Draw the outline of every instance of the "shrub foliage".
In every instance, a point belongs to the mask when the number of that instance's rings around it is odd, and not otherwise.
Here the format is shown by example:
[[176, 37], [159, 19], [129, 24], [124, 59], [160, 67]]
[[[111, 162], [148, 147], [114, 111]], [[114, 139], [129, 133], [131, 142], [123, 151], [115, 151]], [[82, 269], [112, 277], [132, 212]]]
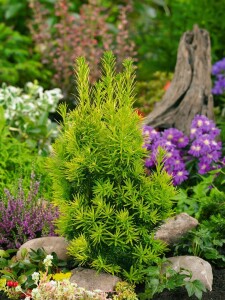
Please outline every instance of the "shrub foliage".
[[67, 114], [65, 106], [61, 106], [61, 113], [63, 120], [61, 127], [61, 133], [53, 146], [53, 155], [48, 161], [48, 167], [53, 180], [54, 200], [59, 205], [61, 214], [57, 223], [59, 233], [65, 236], [71, 241], [68, 250], [79, 264], [122, 275], [129, 281], [142, 281], [145, 267], [152, 264], [165, 249], [162, 242], [154, 240], [153, 232], [156, 226], [164, 219], [171, 215], [172, 199], [175, 193], [170, 176], [162, 169], [162, 164], [158, 164], [155, 172], [148, 178], [145, 172], [144, 159], [146, 152], [139, 122], [139, 118], [132, 107], [134, 99], [134, 77], [132, 61], [128, 59], [123, 62], [123, 72], [115, 74], [115, 59], [111, 52], [106, 52], [103, 57], [102, 62], [103, 69], [101, 78], [90, 90], [89, 79], [89, 68], [84, 58], [78, 58], [76, 67], [77, 89], [79, 104], [76, 109]]

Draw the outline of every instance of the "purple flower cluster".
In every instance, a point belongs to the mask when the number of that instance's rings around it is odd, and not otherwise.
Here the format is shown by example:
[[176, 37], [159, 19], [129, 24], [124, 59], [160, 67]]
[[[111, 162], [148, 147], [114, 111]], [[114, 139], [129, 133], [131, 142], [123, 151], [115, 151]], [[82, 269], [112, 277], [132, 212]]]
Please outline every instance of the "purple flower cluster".
[[216, 95], [220, 95], [224, 93], [225, 91], [225, 58], [223, 58], [223, 59], [215, 63], [212, 68], [212, 73], [215, 77], [216, 80], [215, 81], [214, 86], [212, 90], [212, 93]]
[[20, 181], [18, 192], [15, 198], [8, 190], [5, 190], [5, 199], [0, 201], [0, 248], [6, 249], [13, 248], [18, 248], [26, 241], [37, 237], [46, 236], [51, 236], [55, 235], [54, 230], [54, 221], [59, 215], [58, 209], [48, 202], [38, 198], [39, 183], [32, 178], [31, 182], [30, 191], [26, 197]]
[[161, 147], [166, 150], [166, 156], [164, 162], [164, 166], [168, 173], [172, 175], [174, 184], [177, 185], [187, 179], [188, 173], [186, 169], [185, 170], [185, 165], [184, 161], [182, 157], [182, 149], [186, 147], [189, 141], [188, 137], [186, 136], [180, 131], [174, 128], [167, 129], [163, 132], [158, 132], [150, 126], [143, 126], [143, 133], [145, 141], [144, 147], [150, 151], [150, 156], [146, 159], [145, 164], [147, 168], [151, 168], [155, 166], [157, 154], [158, 154], [158, 147]]
[[187, 163], [194, 159], [197, 160], [197, 169], [199, 174], [204, 174], [213, 169], [220, 167], [219, 162], [222, 154], [221, 152], [222, 144], [214, 139], [219, 135], [220, 131], [215, 125], [213, 121], [202, 115], [196, 115], [192, 122], [191, 126], [190, 137], [185, 136], [182, 132], [174, 128], [167, 129], [162, 132], [158, 132], [150, 126], [143, 126], [143, 134], [145, 142], [144, 147], [149, 150], [150, 156], [145, 160], [145, 165], [147, 168], [151, 168], [155, 166], [159, 146], [166, 150], [166, 153], [164, 161], [164, 166], [167, 171], [173, 178], [174, 185], [179, 185], [188, 178], [189, 173], [187, 169]]

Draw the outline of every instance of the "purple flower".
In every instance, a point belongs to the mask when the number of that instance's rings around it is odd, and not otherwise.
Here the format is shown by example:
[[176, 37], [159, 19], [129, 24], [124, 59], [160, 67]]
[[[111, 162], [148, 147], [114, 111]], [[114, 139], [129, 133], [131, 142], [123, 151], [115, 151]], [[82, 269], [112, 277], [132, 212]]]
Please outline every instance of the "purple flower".
[[192, 122], [191, 127], [190, 133], [190, 137], [191, 139], [198, 138], [200, 135], [205, 134], [209, 134], [213, 137], [214, 137], [220, 134], [220, 131], [217, 127], [216, 129], [215, 123], [211, 120], [209, 120], [206, 116], [200, 115], [196, 115]]
[[160, 137], [160, 133], [156, 131], [153, 127], [145, 125], [146, 126], [143, 126], [142, 130], [145, 141], [146, 142], [148, 143], [156, 140]]
[[173, 182], [175, 186], [180, 184], [184, 181], [187, 180], [189, 174], [187, 170], [180, 170], [176, 172], [174, 171], [172, 175], [173, 175]]
[[170, 141], [171, 141], [171, 143], [179, 148], [185, 148], [183, 147], [187, 146], [189, 140], [187, 136], [185, 136], [182, 132], [175, 128], [171, 128], [166, 130], [162, 133], [162, 137], [167, 140]]
[[212, 170], [212, 167], [209, 165], [211, 164], [209, 164], [203, 160], [200, 160], [198, 164], [198, 170], [199, 174], [203, 175], [204, 174], [205, 174], [211, 170]]
[[48, 202], [38, 197], [39, 187], [39, 183], [32, 178], [31, 179], [30, 191], [26, 197], [20, 181], [18, 192], [15, 197], [7, 190], [5, 190], [5, 199], [0, 202], [0, 247], [7, 248], [17, 248], [27, 240], [42, 236], [50, 235], [55, 235], [54, 230], [55, 229], [54, 222], [59, 215], [58, 209]]
[[195, 143], [193, 143], [189, 151], [188, 150], [188, 154], [190, 154], [195, 157], [199, 157], [203, 154], [204, 154], [203, 150], [201, 146], [198, 142], [197, 140]]
[[223, 58], [223, 59], [215, 63], [212, 68], [212, 73], [216, 78], [214, 85], [214, 86], [212, 89], [212, 93], [216, 95], [220, 95], [224, 93], [225, 89], [225, 58]]
[[216, 76], [220, 75], [221, 73], [225, 73], [225, 58], [223, 58], [223, 59], [215, 63], [212, 68], [212, 74]]
[[144, 163], [147, 168], [153, 168], [156, 164], [158, 152], [158, 148], [161, 147], [166, 150], [166, 154], [164, 160], [163, 160], [166, 171], [173, 176], [173, 181], [174, 185], [180, 184], [187, 179], [189, 174], [186, 169], [188, 164], [189, 166], [192, 161], [197, 161], [196, 170], [201, 174], [205, 174], [212, 169], [219, 168], [223, 165], [225, 165], [225, 158], [221, 161], [222, 143], [215, 140], [215, 137], [219, 135], [220, 131], [216, 126], [214, 122], [203, 115], [196, 115], [192, 122], [191, 126], [190, 139], [191, 143], [189, 143], [189, 138], [180, 131], [174, 128], [167, 129], [162, 132], [158, 132], [149, 126], [144, 126], [143, 132], [146, 142], [146, 135], [148, 139], [145, 146], [149, 152], [149, 156]]
[[216, 80], [212, 89], [212, 94], [217, 95], [222, 95], [224, 93], [225, 89], [225, 77], [221, 77], [223, 78], [218, 78], [217, 81]]

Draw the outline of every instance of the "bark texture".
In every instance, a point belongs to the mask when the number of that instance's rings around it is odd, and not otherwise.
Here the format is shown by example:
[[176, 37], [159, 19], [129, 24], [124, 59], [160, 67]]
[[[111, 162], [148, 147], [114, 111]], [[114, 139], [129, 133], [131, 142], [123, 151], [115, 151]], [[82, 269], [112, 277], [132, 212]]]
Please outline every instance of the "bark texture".
[[174, 127], [182, 131], [186, 134], [189, 134], [191, 122], [196, 114], [202, 114], [207, 116], [208, 118], [213, 119], [213, 98], [211, 92], [211, 49], [209, 33], [203, 29], [199, 29], [196, 24], [191, 32], [185, 32], [181, 38], [178, 49], [177, 60], [174, 76], [170, 86], [161, 101], [157, 103], [153, 111], [144, 119], [143, 123], [162, 129]]

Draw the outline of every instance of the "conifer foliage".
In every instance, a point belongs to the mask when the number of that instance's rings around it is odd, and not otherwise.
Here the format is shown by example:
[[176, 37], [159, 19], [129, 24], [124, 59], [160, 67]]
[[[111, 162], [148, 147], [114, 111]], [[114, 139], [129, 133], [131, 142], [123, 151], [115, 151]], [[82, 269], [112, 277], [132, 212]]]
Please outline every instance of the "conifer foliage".
[[102, 59], [102, 77], [91, 89], [89, 83], [89, 68], [84, 58], [78, 58], [76, 62], [76, 69], [77, 90], [79, 97], [79, 104], [76, 109], [67, 114], [65, 105], [60, 109], [63, 120], [61, 127], [61, 133], [53, 146], [53, 154], [48, 163], [48, 167], [53, 180], [55, 202], [59, 205], [61, 213], [57, 224], [58, 232], [70, 240], [69, 252], [79, 264], [125, 277], [129, 281], [138, 282], [143, 281], [145, 267], [153, 264], [164, 251], [165, 247], [162, 242], [154, 240], [153, 232], [156, 227], [164, 219], [171, 215], [172, 199], [175, 193], [170, 176], [164, 171], [161, 163], [157, 164], [156, 172], [148, 177], [145, 172], [144, 159], [146, 151], [143, 147], [144, 142], [141, 131], [139, 118], [132, 106], [134, 101], [134, 68], [130, 59], [123, 60], [123, 72], [115, 74], [115, 58], [111, 52], [106, 52]]

